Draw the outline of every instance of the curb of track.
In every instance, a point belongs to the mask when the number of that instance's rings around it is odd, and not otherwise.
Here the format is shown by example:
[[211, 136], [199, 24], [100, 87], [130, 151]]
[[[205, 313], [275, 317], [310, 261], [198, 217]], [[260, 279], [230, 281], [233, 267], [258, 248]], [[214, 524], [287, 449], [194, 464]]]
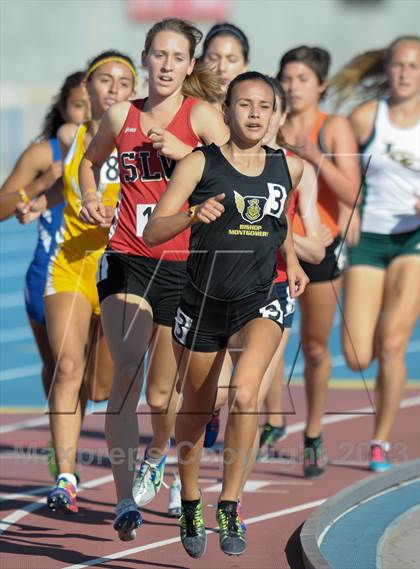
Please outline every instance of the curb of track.
[[420, 460], [417, 459], [394, 467], [388, 472], [381, 474], [376, 474], [360, 481], [346, 488], [327, 500], [324, 504], [315, 509], [309, 516], [302, 528], [300, 538], [305, 569], [334, 569], [322, 553], [320, 547], [322, 538], [335, 521], [351, 509], [376, 495], [414, 479], [420, 477]]

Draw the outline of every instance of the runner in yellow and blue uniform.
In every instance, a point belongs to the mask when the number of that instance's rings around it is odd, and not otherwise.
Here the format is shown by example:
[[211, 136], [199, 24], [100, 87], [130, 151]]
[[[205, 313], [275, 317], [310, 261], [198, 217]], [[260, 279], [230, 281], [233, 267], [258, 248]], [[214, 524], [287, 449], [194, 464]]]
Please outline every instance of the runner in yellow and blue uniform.
[[[46, 318], [49, 338], [56, 364], [56, 369], [50, 400], [50, 423], [58, 473], [56, 484], [47, 500], [50, 509], [77, 512], [76, 494], [77, 482], [74, 469], [83, 413], [81, 402], [86, 381], [89, 398], [96, 401], [105, 400], [108, 396], [112, 375], [112, 362], [99, 320], [99, 303], [96, 290], [96, 273], [98, 260], [108, 243], [108, 229], [114, 215], [119, 189], [117, 161], [112, 152], [101, 171], [98, 188], [92, 189], [106, 207], [107, 219], [101, 228], [84, 224], [78, 217], [81, 206], [78, 171], [79, 164], [87, 147], [98, 128], [103, 114], [115, 103], [127, 100], [135, 94], [136, 73], [133, 62], [128, 56], [115, 51], [108, 51], [99, 55], [90, 62], [86, 75], [86, 83], [91, 102], [92, 121], [80, 126], [64, 161], [64, 196], [66, 203], [61, 237], [49, 266], [45, 300]], [[47, 198], [47, 203], [56, 199], [55, 187]], [[58, 137], [64, 142], [66, 131], [61, 130]]]
[[[17, 215], [21, 220], [21, 211], [31, 199], [52, 185], [61, 174], [61, 152], [57, 137], [58, 130], [66, 123], [73, 129], [89, 117], [89, 102], [87, 92], [83, 84], [85, 72], [75, 72], [67, 77], [45, 118], [42, 132], [38, 139], [27, 148], [21, 156], [0, 190], [1, 219], [3, 220], [14, 213], [17, 207]], [[28, 317], [39, 351], [43, 365], [41, 373], [45, 395], [48, 396], [54, 371], [54, 365], [46, 329], [43, 297], [49, 260], [55, 248], [58, 231], [61, 227], [64, 204], [59, 204], [43, 212], [39, 219], [38, 238], [33, 258], [25, 277], [25, 304]]]

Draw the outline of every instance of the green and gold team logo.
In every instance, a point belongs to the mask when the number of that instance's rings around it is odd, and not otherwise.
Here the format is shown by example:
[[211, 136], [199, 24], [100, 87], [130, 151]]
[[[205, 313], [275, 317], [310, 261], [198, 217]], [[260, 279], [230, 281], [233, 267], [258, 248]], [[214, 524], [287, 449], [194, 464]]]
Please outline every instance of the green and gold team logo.
[[259, 205], [259, 200], [255, 198], [253, 198], [249, 200], [249, 204], [246, 210], [245, 215], [249, 220], [254, 221], [258, 220], [260, 216], [261, 210], [260, 206]]
[[267, 199], [263, 197], [253, 196], [248, 196], [242, 197], [238, 192], [234, 191], [235, 203], [237, 209], [243, 219], [247, 222], [252, 224], [260, 221], [264, 216], [264, 211]]
[[414, 153], [404, 150], [398, 149], [394, 144], [390, 143], [385, 143], [385, 152], [389, 157], [392, 160], [399, 163], [403, 167], [416, 172], [420, 172], [420, 161], [419, 157], [416, 157]]

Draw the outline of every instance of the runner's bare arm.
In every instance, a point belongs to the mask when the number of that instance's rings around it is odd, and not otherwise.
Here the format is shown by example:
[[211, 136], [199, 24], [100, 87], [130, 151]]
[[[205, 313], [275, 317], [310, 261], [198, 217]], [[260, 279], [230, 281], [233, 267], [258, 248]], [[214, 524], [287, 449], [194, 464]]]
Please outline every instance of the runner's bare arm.
[[305, 231], [305, 236], [293, 234], [293, 240], [296, 253], [299, 259], [313, 264], [317, 264], [321, 262], [325, 255], [325, 245], [321, 238], [321, 225], [317, 209], [317, 203], [318, 189], [316, 175], [313, 166], [304, 160], [304, 168], [301, 180], [299, 184], [299, 192], [298, 207]]
[[63, 162], [65, 158], [76, 134], [79, 127], [73, 124], [64, 124], [58, 129], [57, 134], [57, 139], [59, 143], [61, 151], [62, 158]]
[[[196, 135], [203, 143], [208, 144], [214, 142], [219, 145], [223, 144], [227, 141], [229, 133], [227, 128], [223, 121], [221, 113], [208, 103], [204, 101], [201, 101], [192, 108], [191, 115], [191, 125]], [[161, 128], [151, 128], [147, 134], [152, 141], [154, 149], [158, 150], [163, 154], [168, 157], [175, 160], [180, 160], [192, 152], [194, 148], [184, 143], [169, 131]]]
[[[294, 247], [292, 233], [292, 226], [288, 214], [286, 213], [288, 228], [285, 240], [280, 248], [280, 250], [286, 261], [286, 270], [288, 278], [289, 287], [292, 298], [300, 296], [304, 291], [309, 280], [299, 263]], [[284, 206], [284, 211], [288, 213], [290, 202], [294, 191], [299, 184], [301, 180], [304, 168], [302, 160], [296, 157], [288, 157], [286, 158], [292, 183], [292, 191], [290, 191]]]
[[96, 225], [100, 225], [106, 222], [105, 207], [103, 203], [98, 201], [96, 197], [97, 182], [101, 166], [112, 152], [115, 147], [115, 139], [122, 129], [130, 107], [128, 100], [114, 105], [104, 114], [96, 134], [90, 143], [80, 164], [79, 169], [79, 184], [82, 196], [82, 207], [80, 213], [80, 218], [86, 223]]
[[16, 207], [16, 216], [19, 222], [25, 225], [30, 223], [39, 218], [45, 210], [53, 207], [64, 201], [63, 188], [63, 180], [61, 176], [46, 192], [32, 199], [28, 203], [19, 202]]
[[182, 211], [183, 206], [193, 192], [202, 177], [205, 161], [202, 152], [194, 152], [183, 159], [177, 165], [166, 190], [156, 207], [144, 231], [143, 238], [146, 244], [151, 247], [165, 242], [183, 231], [194, 223], [200, 222], [205, 223], [210, 223], [222, 215], [224, 208], [220, 201], [224, 199], [224, 194], [215, 196], [196, 206], [192, 216], [190, 211]]
[[[368, 140], [372, 133], [374, 126], [378, 103], [378, 99], [373, 99], [365, 102], [356, 107], [349, 116], [349, 120], [359, 146], [365, 144]], [[360, 235], [360, 217], [358, 211], [354, 205], [350, 207], [340, 202], [339, 207], [340, 211], [339, 218], [339, 224], [341, 232], [346, 238], [346, 242], [349, 247], [353, 247], [358, 243]]]
[[[288, 212], [290, 204], [293, 194], [295, 190], [295, 186], [293, 186], [286, 199], [284, 207], [285, 216], [287, 221], [287, 225], [288, 227], [286, 236], [280, 248], [281, 253], [284, 257], [287, 264], [299, 263], [295, 250], [293, 241], [292, 224], [290, 220]], [[293, 177], [292, 180], [293, 183]]]
[[197, 136], [207, 145], [208, 144], [214, 143], [219, 146], [221, 146], [226, 143], [229, 137], [229, 130], [223, 119], [222, 113], [209, 103], [205, 101], [201, 101], [192, 108], [191, 115], [191, 121], [192, 127]]
[[378, 99], [374, 99], [365, 102], [359, 105], [353, 110], [349, 116], [349, 120], [357, 141], [360, 146], [366, 143], [371, 135], [373, 130], [378, 106]]
[[286, 237], [280, 249], [287, 262], [299, 264], [294, 248], [292, 234], [292, 226], [288, 214], [289, 206], [296, 188], [300, 182], [303, 172], [303, 161], [298, 158], [288, 156], [286, 159], [292, 183], [292, 188], [287, 197], [284, 206], [284, 210], [286, 214], [286, 218], [288, 223], [288, 229]]
[[61, 166], [54, 163], [51, 167], [51, 161], [52, 157], [50, 144], [46, 141], [31, 144], [21, 155], [12, 171], [0, 189], [0, 222], [13, 215], [18, 204], [22, 207], [27, 202], [41, 193], [53, 183], [61, 173]]
[[346, 205], [352, 207], [356, 204], [360, 187], [360, 171], [357, 142], [349, 121], [344, 117], [338, 116], [334, 116], [326, 122], [324, 137], [328, 151], [332, 154], [332, 158], [325, 157], [321, 157], [318, 164], [321, 173], [324, 179], [327, 184], [335, 194], [338, 200], [342, 201]]

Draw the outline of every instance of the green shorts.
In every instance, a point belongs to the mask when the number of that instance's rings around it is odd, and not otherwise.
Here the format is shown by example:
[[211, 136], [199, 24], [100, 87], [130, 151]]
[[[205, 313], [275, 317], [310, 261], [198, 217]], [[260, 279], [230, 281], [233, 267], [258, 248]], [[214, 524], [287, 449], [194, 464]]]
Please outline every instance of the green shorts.
[[388, 235], [372, 233], [361, 233], [359, 243], [348, 250], [348, 258], [349, 266], [364, 265], [374, 266], [384, 269], [398, 256], [416, 254], [420, 254], [420, 228], [412, 232]]

